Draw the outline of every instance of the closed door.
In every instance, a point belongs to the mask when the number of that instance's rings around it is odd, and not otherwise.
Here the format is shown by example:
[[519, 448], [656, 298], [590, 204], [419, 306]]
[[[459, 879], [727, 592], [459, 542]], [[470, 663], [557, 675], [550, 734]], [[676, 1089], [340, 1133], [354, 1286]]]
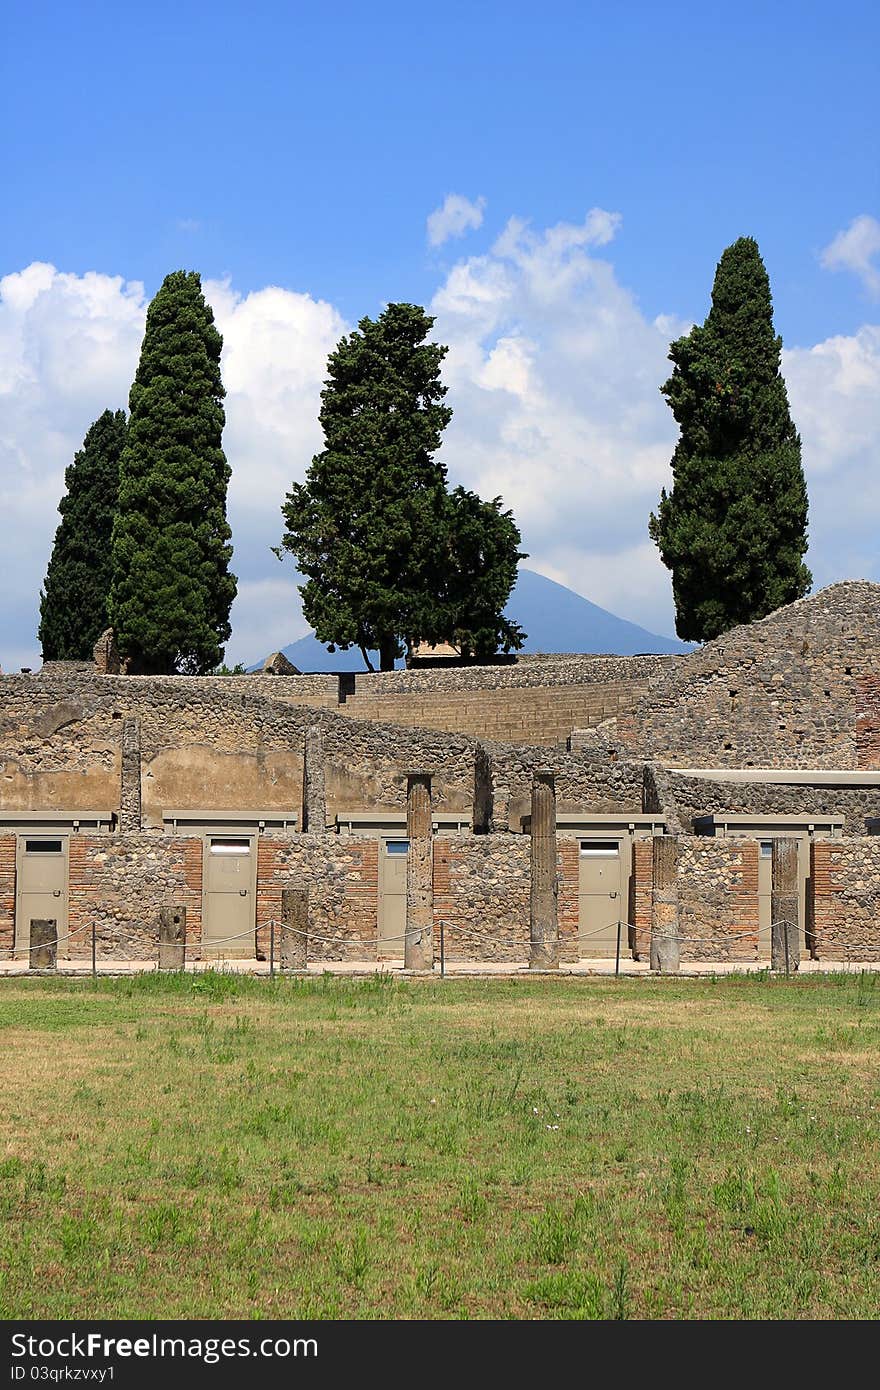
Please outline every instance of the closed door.
[[255, 936], [254, 851], [253, 842], [249, 837], [208, 836], [205, 853], [202, 934], [204, 948], [208, 953], [245, 959], [255, 955]]
[[[619, 841], [581, 841], [579, 860], [579, 952], [582, 957], [607, 957], [616, 955], [618, 923], [626, 921], [626, 906], [622, 899], [621, 845]], [[625, 948], [627, 939], [624, 925], [621, 940]]]
[[379, 878], [378, 929], [378, 958], [395, 958], [404, 956], [404, 936], [406, 928], [406, 906], [407, 862], [409, 841], [404, 839], [390, 839], [381, 841]]
[[68, 872], [67, 838], [47, 835], [22, 837], [19, 842], [17, 874], [16, 949], [18, 954], [29, 951], [30, 942], [30, 922], [34, 919], [52, 920], [56, 921], [57, 953], [59, 957], [67, 955], [68, 945], [68, 920], [67, 916]]

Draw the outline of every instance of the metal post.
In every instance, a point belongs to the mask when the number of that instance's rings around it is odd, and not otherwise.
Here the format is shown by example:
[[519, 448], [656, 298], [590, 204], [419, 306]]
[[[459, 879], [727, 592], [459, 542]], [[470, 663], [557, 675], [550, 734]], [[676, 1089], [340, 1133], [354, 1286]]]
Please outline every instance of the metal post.
[[270, 977], [274, 979], [275, 970], [274, 965], [274, 959], [275, 923], [273, 917], [270, 921], [270, 971], [269, 969]]
[[615, 972], [615, 977], [619, 976], [620, 970], [621, 935], [622, 923], [618, 918], [617, 929], [616, 949]]
[[442, 918], [439, 923], [440, 929], [440, 971], [441, 977], [445, 977], [445, 924]]
[[786, 977], [789, 977], [790, 971], [789, 940], [789, 921], [786, 919], [784, 923], [784, 942], [785, 964], [785, 971]]
[[92, 967], [92, 975], [95, 980], [97, 979], [96, 960], [96, 927], [93, 920], [91, 931], [91, 945]]

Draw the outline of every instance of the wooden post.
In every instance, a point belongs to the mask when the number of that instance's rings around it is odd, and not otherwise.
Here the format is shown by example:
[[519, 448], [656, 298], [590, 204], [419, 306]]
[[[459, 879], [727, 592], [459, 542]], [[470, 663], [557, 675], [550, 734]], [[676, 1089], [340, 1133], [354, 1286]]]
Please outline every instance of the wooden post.
[[678, 973], [680, 957], [678, 903], [678, 841], [676, 836], [656, 836], [653, 840], [653, 877], [650, 969], [664, 973]]
[[547, 769], [535, 769], [533, 775], [531, 802], [530, 860], [530, 943], [529, 968], [545, 970], [559, 969], [557, 854], [556, 835], [556, 799], [554, 773]]
[[409, 970], [433, 970], [433, 855], [431, 789], [431, 773], [415, 772], [407, 775], [407, 835], [409, 842], [407, 859], [406, 932], [404, 947], [404, 967]]
[[182, 970], [185, 965], [186, 931], [186, 908], [183, 904], [161, 907], [159, 913], [159, 970]]
[[295, 970], [306, 970], [308, 957], [309, 889], [305, 888], [282, 889], [281, 896], [280, 964], [282, 969]]
[[30, 919], [30, 945], [29, 968], [55, 970], [57, 961], [57, 923], [55, 919]]
[[773, 838], [771, 856], [771, 969], [775, 971], [796, 971], [800, 962], [800, 945], [798, 919], [798, 841], [794, 838]]

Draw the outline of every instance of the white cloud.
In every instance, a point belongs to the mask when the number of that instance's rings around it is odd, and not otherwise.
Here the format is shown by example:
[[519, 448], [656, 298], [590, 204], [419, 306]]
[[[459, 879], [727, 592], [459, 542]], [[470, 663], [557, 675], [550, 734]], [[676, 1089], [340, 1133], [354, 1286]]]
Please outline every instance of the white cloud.
[[433, 211], [427, 218], [427, 232], [429, 244], [438, 247], [450, 239], [459, 237], [469, 230], [477, 229], [482, 225], [486, 200], [482, 196], [473, 201], [459, 194], [448, 194], [441, 206]]
[[[582, 222], [538, 230], [513, 219], [488, 253], [455, 263], [434, 295], [435, 337], [451, 348], [443, 366], [454, 414], [443, 448], [452, 483], [465, 483], [487, 498], [500, 494], [520, 523], [529, 566], [653, 631], [672, 633], [671, 581], [647, 535], [647, 519], [669, 474], [677, 427], [658, 389], [669, 373], [668, 343], [689, 326], [673, 311], [649, 321], [600, 249], [620, 222], [617, 215], [594, 210]], [[6, 670], [40, 662], [35, 639], [38, 597], [55, 529], [65, 467], [100, 411], [125, 405], [143, 334], [146, 299], [142, 285], [95, 273], [77, 277], [37, 263], [0, 281], [0, 505], [4, 519], [1, 659]], [[322, 443], [318, 413], [328, 354], [348, 327], [333, 305], [275, 286], [241, 296], [228, 282], [205, 282], [224, 341], [227, 426], [223, 441], [233, 471], [228, 502], [239, 585], [226, 661], [248, 663], [304, 633], [292, 562], [279, 566], [270, 549], [282, 536], [281, 503]], [[880, 578], [880, 476], [876, 468], [876, 442], [880, 434], [880, 325], [866, 325], [855, 334], [785, 351], [783, 365], [811, 495], [811, 566], [818, 584], [846, 577]]]
[[851, 271], [859, 277], [871, 295], [880, 295], [880, 264], [874, 263], [880, 252], [880, 221], [869, 215], [863, 214], [856, 217], [846, 229], [840, 232], [821, 253], [821, 263], [826, 269]]
[[802, 438], [803, 458], [810, 499], [810, 551], [808, 558], [817, 587], [841, 578], [880, 579], [880, 477], [877, 470], [877, 442], [880, 437], [880, 325], [865, 325], [853, 336], [834, 336], [810, 348], [794, 348], [784, 352], [783, 365], [793, 416]]
[[489, 254], [455, 265], [434, 298], [435, 336], [450, 346], [445, 373], [454, 414], [442, 451], [452, 478], [487, 496], [502, 495], [520, 524], [530, 566], [625, 616], [665, 632], [672, 629], [669, 578], [647, 536], [647, 519], [667, 478], [676, 426], [657, 389], [668, 374], [668, 320], [661, 325], [646, 321], [632, 295], [617, 282], [612, 266], [591, 252], [609, 241], [620, 222], [619, 215], [594, 208], [580, 224], [560, 224], [539, 233], [512, 218]]
[[[226, 653], [226, 663], [231, 666], [239, 662], [249, 665], [306, 635], [310, 630], [302, 616], [299, 595], [290, 568], [286, 578], [270, 578], [251, 580], [240, 580], [234, 608], [234, 632]], [[283, 573], [281, 567], [275, 562], [279, 577]]]

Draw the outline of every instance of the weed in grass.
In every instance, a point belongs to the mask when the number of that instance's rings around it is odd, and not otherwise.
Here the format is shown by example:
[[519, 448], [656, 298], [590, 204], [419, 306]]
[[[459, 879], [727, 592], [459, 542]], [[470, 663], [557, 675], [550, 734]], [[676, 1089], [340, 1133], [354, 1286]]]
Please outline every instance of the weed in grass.
[[543, 1264], [561, 1264], [578, 1243], [579, 1233], [572, 1219], [556, 1204], [549, 1204], [532, 1222], [531, 1252], [534, 1259]]
[[175, 1204], [160, 1204], [143, 1214], [141, 1228], [144, 1239], [153, 1251], [166, 1244], [180, 1244], [184, 1239], [188, 1230], [188, 1224], [184, 1212]]
[[474, 1224], [482, 1220], [488, 1212], [489, 1204], [479, 1185], [472, 1175], [467, 1175], [461, 1185], [458, 1198], [458, 1207], [464, 1221], [470, 1224]]
[[61, 1217], [58, 1236], [62, 1259], [68, 1264], [75, 1265], [91, 1262], [97, 1235], [97, 1225], [93, 1217], [87, 1214], [80, 1215], [66, 1214]]
[[528, 1301], [540, 1305], [545, 1314], [558, 1319], [583, 1320], [601, 1320], [606, 1318], [606, 1290], [599, 1276], [593, 1273], [574, 1270], [566, 1270], [548, 1274], [526, 1285], [523, 1291], [524, 1296]]
[[358, 1286], [362, 1284], [370, 1263], [368, 1240], [366, 1230], [359, 1227], [350, 1239], [338, 1242], [334, 1248], [331, 1260], [334, 1269], [341, 1278], [353, 1285]]
[[611, 1293], [611, 1309], [610, 1316], [615, 1320], [627, 1320], [630, 1315], [629, 1272], [628, 1262], [625, 1257], [618, 1262], [615, 1272]]

